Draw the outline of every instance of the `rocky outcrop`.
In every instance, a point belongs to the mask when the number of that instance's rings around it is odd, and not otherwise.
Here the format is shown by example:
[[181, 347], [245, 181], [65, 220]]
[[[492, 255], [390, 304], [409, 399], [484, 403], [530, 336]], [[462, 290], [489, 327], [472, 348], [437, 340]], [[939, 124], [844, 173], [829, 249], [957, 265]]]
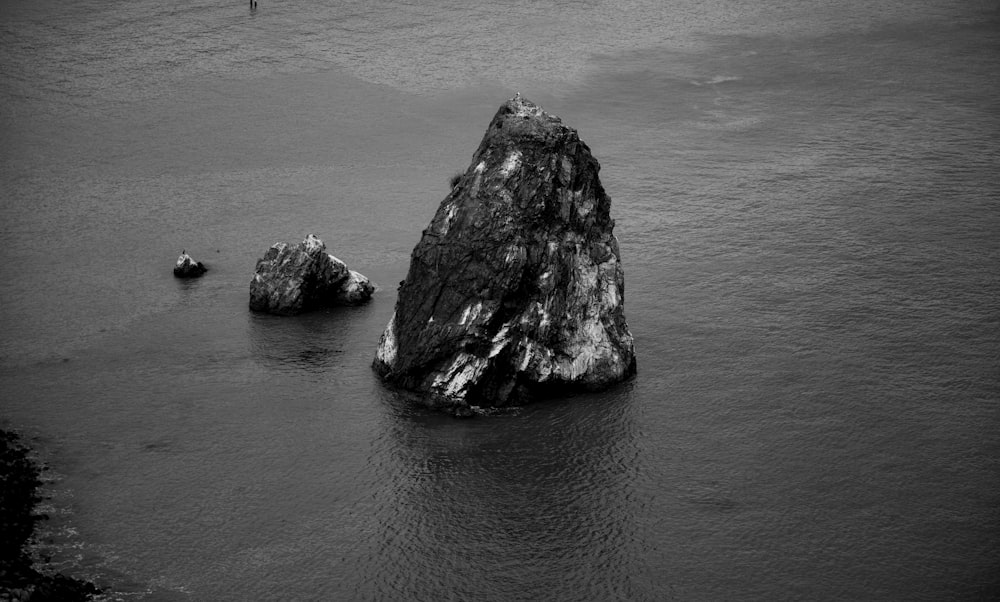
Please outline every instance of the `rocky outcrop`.
[[197, 262], [192, 259], [190, 255], [186, 254], [186, 251], [182, 251], [173, 269], [174, 276], [180, 278], [193, 278], [202, 276], [208, 270], [201, 262]]
[[74, 602], [93, 600], [101, 591], [92, 583], [68, 577], [60, 573], [55, 573], [48, 558], [34, 559], [30, 549], [31, 541], [39, 536], [35, 525], [49, 517], [39, 511], [42, 501], [43, 469], [33, 458], [34, 454], [16, 432], [0, 429], [0, 535], [0, 600], [28, 600]]
[[280, 242], [270, 247], [262, 259], [258, 260], [253, 278], [250, 285], [250, 310], [286, 315], [290, 315], [328, 306], [361, 304], [369, 300], [375, 288], [365, 276], [349, 269], [345, 263], [326, 252], [326, 246], [320, 239], [311, 234], [303, 241], [295, 246]]
[[575, 130], [518, 95], [503, 105], [494, 117], [470, 165], [441, 204], [413, 252], [407, 277], [400, 286], [395, 311], [381, 338], [373, 367], [389, 383], [423, 393], [428, 403], [463, 410], [469, 406], [499, 406], [523, 402], [541, 389], [573, 387], [598, 388], [623, 380], [635, 372], [633, 340], [624, 315], [624, 276], [608, 198], [598, 178], [599, 165]]

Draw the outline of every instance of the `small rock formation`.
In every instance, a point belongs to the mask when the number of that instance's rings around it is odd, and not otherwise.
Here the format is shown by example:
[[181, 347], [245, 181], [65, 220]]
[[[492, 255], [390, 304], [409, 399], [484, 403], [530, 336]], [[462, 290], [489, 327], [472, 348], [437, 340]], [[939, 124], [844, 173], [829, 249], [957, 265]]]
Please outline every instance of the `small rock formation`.
[[636, 369], [632, 336], [624, 316], [624, 274], [609, 212], [611, 203], [598, 178], [599, 164], [574, 130], [519, 95], [500, 106], [468, 168], [443, 202], [413, 251], [407, 277], [400, 286], [394, 314], [381, 337], [373, 367], [386, 382], [425, 394], [426, 403], [460, 412], [469, 406], [502, 406], [526, 401], [538, 389], [600, 388], [628, 378]]
[[326, 252], [326, 246], [320, 239], [311, 234], [296, 246], [280, 242], [270, 247], [262, 259], [258, 260], [253, 278], [250, 285], [250, 309], [255, 311], [291, 315], [322, 307], [341, 305], [358, 305], [369, 300], [375, 288], [365, 276], [349, 269], [344, 262]]
[[182, 251], [173, 269], [174, 276], [180, 278], [193, 278], [202, 276], [208, 269], [200, 262], [196, 262], [184, 251]]

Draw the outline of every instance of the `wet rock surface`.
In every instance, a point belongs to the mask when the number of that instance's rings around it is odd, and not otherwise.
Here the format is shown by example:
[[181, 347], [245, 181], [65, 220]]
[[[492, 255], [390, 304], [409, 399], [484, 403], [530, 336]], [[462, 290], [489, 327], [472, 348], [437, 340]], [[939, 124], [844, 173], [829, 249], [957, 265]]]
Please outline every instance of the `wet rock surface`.
[[426, 403], [439, 406], [500, 406], [527, 401], [544, 389], [601, 388], [627, 378], [635, 372], [634, 342], [624, 315], [624, 274], [609, 212], [611, 202], [598, 179], [599, 164], [575, 130], [518, 95], [499, 108], [467, 170], [454, 184], [412, 253], [408, 274], [399, 289], [395, 312], [381, 337], [373, 367], [390, 384], [425, 394]]
[[327, 252], [325, 244], [311, 233], [301, 243], [294, 245], [279, 242], [270, 247], [262, 259], [258, 260], [250, 288], [250, 310], [285, 315], [292, 315], [319, 308], [340, 305], [359, 305], [369, 300], [375, 289], [369, 279], [357, 272], [350, 270], [345, 263]]
[[199, 277], [207, 272], [207, 268], [200, 262], [195, 261], [186, 251], [182, 251], [173, 269], [174, 276], [180, 278], [194, 278]]

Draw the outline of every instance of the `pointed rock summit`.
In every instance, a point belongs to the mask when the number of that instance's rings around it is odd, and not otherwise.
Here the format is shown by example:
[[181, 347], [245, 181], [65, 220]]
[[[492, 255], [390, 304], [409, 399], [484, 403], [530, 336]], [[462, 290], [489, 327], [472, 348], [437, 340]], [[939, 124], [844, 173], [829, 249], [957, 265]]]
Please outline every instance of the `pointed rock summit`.
[[208, 271], [203, 263], [195, 261], [191, 256], [187, 254], [185, 249], [180, 255], [175, 263], [173, 270], [174, 277], [183, 278], [196, 278], [201, 276]]
[[292, 245], [281, 242], [272, 245], [256, 265], [255, 273], [250, 285], [250, 310], [285, 315], [291, 315], [322, 307], [341, 305], [356, 305], [368, 301], [375, 289], [366, 276], [348, 269], [345, 263], [327, 252], [325, 243], [310, 233], [300, 244]]
[[400, 286], [395, 311], [381, 338], [373, 367], [389, 383], [424, 394], [428, 404], [463, 410], [471, 406], [502, 406], [526, 401], [539, 389], [558, 390], [565, 387], [596, 389], [621, 381], [636, 372], [633, 342], [624, 314], [624, 274], [609, 212], [611, 202], [598, 179], [599, 164], [575, 130], [518, 95], [500, 107], [467, 169], [445, 198], [412, 254], [408, 275]]

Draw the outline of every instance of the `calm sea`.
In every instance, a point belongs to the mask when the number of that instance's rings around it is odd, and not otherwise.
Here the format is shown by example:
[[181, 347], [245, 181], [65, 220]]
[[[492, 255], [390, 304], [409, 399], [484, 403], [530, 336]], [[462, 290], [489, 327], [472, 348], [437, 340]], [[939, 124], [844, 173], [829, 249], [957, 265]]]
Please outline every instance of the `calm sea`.
[[[995, 0], [425, 0], [260, 1], [255, 12], [243, 1], [1, 0], [0, 54], [0, 426], [22, 428], [52, 469], [42, 547], [58, 569], [112, 589], [109, 600], [179, 601], [254, 600], [983, 600], [1000, 598], [1000, 9]], [[496, 107], [518, 91], [576, 127], [602, 164], [626, 271], [627, 315], [636, 340], [639, 376], [607, 392], [552, 400], [490, 417], [461, 422], [416, 408], [380, 384], [368, 368], [414, 246], [456, 173], [465, 169]], [[309, 232], [381, 287], [371, 305], [286, 318], [252, 315], [246, 307], [254, 263], [274, 241], [299, 241]], [[211, 268], [201, 281], [177, 282], [170, 270], [182, 248]]]

